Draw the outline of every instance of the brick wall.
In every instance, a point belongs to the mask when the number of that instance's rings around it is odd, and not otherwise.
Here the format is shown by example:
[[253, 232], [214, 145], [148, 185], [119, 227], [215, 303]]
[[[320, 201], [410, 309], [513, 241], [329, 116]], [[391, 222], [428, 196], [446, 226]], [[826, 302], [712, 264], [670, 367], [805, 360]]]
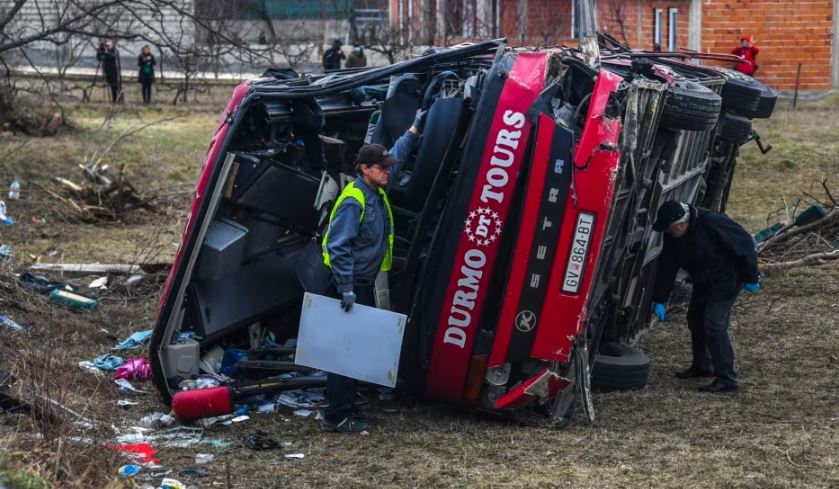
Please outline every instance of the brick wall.
[[[633, 47], [638, 47], [639, 13], [640, 8], [641, 48], [653, 49], [654, 9], [658, 8], [662, 9], [662, 49], [666, 51], [669, 32], [669, 8], [677, 9], [677, 24], [676, 47], [686, 47], [688, 35], [688, 12], [689, 0], [671, 0], [667, 1], [647, 0], [599, 0], [597, 4], [599, 29], [610, 34]], [[572, 0], [511, 0], [502, 2], [501, 21], [502, 34], [512, 42], [537, 45], [552, 44], [571, 40]]]
[[[728, 53], [736, 46], [742, 34], [754, 35], [759, 49], [757, 78], [780, 91], [794, 89], [798, 64], [802, 63], [800, 85], [801, 90], [823, 90], [831, 88], [831, 65], [834, 3], [838, 0], [693, 0], [702, 4], [701, 48], [703, 52]], [[676, 10], [676, 48], [688, 48], [691, 0], [597, 0], [598, 28], [635, 48], [653, 49], [655, 9], [661, 9], [661, 49], [667, 51], [671, 8]], [[549, 45], [561, 43], [571, 43], [572, 0], [495, 0], [500, 9], [499, 34], [515, 45]], [[414, 0], [414, 5], [422, 4], [432, 8], [439, 0]], [[398, 6], [400, 0], [391, 0], [391, 8]], [[723, 65], [733, 67], [734, 63], [719, 62]], [[492, 0], [475, 0], [491, 4]]]
[[528, 30], [531, 43], [547, 45], [558, 44], [563, 40], [572, 39], [572, 26], [571, 22], [572, 16], [571, 0], [529, 0], [528, 7]]
[[[635, 48], [653, 50], [655, 10], [661, 8], [661, 50], [668, 51], [668, 42], [670, 31], [669, 13], [671, 9], [676, 9], [676, 32], [675, 45], [676, 49], [687, 47], [689, 19], [688, 13], [689, 0], [674, 0], [666, 1], [644, 0], [639, 2], [634, 0], [602, 0], [597, 2], [598, 14], [598, 26], [601, 31], [606, 32]], [[640, 19], [641, 43], [638, 43], [639, 21]]]
[[736, 46], [739, 36], [752, 34], [760, 51], [756, 61], [759, 67], [756, 77], [774, 88], [784, 90], [794, 89], [798, 64], [801, 63], [800, 89], [805, 90], [820, 90], [829, 89], [831, 84], [831, 51], [833, 16], [833, 0], [800, 0], [796, 1], [772, 0], [725, 1], [721, 0], [703, 0], [702, 41], [703, 51], [728, 52]]

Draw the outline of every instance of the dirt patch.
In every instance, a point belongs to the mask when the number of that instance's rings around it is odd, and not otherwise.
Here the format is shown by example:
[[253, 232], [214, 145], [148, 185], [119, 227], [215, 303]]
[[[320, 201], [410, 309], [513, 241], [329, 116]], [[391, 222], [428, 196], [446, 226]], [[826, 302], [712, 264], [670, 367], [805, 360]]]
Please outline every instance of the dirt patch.
[[0, 131], [39, 137], [54, 136], [60, 133], [73, 131], [75, 128], [64, 119], [62, 111], [42, 104], [40, 100], [36, 100], [32, 97], [20, 94], [15, 94], [6, 86], [0, 88]]

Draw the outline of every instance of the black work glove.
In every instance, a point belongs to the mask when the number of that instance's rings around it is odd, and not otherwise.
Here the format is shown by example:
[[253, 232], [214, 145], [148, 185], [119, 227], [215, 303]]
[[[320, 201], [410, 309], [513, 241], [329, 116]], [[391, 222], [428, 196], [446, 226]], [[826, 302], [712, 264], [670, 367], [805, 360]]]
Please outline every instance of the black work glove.
[[427, 109], [419, 108], [416, 112], [415, 118], [413, 126], [417, 128], [419, 132], [423, 131], [428, 111]]
[[356, 300], [356, 294], [352, 291], [342, 292], [342, 297], [340, 306], [345, 312], [349, 312]]

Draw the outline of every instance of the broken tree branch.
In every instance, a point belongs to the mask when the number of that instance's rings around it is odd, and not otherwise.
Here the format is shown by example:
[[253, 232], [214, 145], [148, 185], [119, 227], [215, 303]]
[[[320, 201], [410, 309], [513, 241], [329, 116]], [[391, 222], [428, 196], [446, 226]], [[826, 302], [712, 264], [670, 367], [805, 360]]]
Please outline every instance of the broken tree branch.
[[827, 185], [827, 177], [824, 177], [820, 182], [827, 196], [833, 204], [835, 206], [839, 206], [839, 202], [835, 199]]
[[132, 274], [142, 272], [140, 265], [118, 264], [71, 264], [49, 263], [35, 264], [30, 269], [40, 271], [50, 271], [66, 273], [97, 274], [104, 274], [108, 273], [121, 274]]
[[784, 262], [766, 264], [761, 266], [760, 269], [767, 272], [776, 271], [785, 269], [798, 267], [814, 263], [832, 260], [839, 259], [839, 250], [832, 250], [834, 251], [811, 254], [800, 259]]
[[800, 234], [810, 232], [811, 230], [819, 228], [832, 222], [839, 219], [839, 209], [834, 209], [822, 218], [811, 223], [791, 229], [794, 225], [788, 225], [783, 228], [776, 234], [759, 245], [757, 249], [758, 253], [763, 252], [769, 248]]

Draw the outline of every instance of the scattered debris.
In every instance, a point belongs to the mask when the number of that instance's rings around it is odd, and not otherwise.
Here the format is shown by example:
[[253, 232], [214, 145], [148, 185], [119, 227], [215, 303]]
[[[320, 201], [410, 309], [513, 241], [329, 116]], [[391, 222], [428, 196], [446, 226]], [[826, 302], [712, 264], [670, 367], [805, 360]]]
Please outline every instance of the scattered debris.
[[209, 351], [203, 355], [199, 364], [200, 371], [215, 375], [218, 374], [221, 367], [222, 359], [225, 353], [224, 349], [218, 345], [214, 345]]
[[290, 454], [286, 454], [285, 457], [285, 458], [294, 459], [302, 459], [306, 456], [302, 453], [294, 453]]
[[276, 403], [272, 402], [265, 402], [267, 403], [260, 404], [257, 408], [257, 412], [260, 413], [275, 413], [276, 411]]
[[136, 285], [143, 281], [146, 277], [148, 275], [144, 274], [133, 274], [135, 275], [131, 275], [126, 281], [125, 284], [127, 287], [131, 287]]
[[198, 464], [205, 464], [210, 463], [214, 460], [215, 456], [214, 454], [208, 453], [199, 453], [195, 455], [195, 463]]
[[191, 478], [196, 477], [206, 477], [209, 473], [208, 469], [197, 467], [188, 467], [179, 471], [178, 476]]
[[118, 356], [113, 355], [109, 354], [106, 354], [101, 356], [94, 359], [92, 363], [98, 369], [104, 371], [113, 371], [125, 363], [124, 359]]
[[121, 399], [117, 401], [117, 406], [126, 408], [132, 406], [138, 405], [140, 403], [126, 399]]
[[186, 489], [187, 486], [181, 482], [175, 479], [169, 478], [164, 478], [161, 482], [161, 489]]
[[104, 375], [103, 371], [98, 368], [92, 361], [78, 361], [78, 366], [93, 373], [97, 375]]
[[98, 300], [93, 297], [86, 296], [82, 294], [68, 290], [55, 288], [49, 294], [49, 298], [54, 301], [60, 303], [65, 304], [73, 308], [82, 309], [92, 309], [98, 306]]
[[0, 200], [0, 222], [6, 226], [10, 226], [14, 224], [14, 220], [10, 218], [6, 215], [6, 206], [4, 201]]
[[121, 466], [118, 470], [119, 477], [126, 478], [132, 478], [141, 472], [141, 468], [139, 465], [131, 464]]
[[279, 394], [276, 399], [277, 402], [292, 409], [307, 408], [314, 408], [322, 406], [325, 400], [323, 389], [300, 389], [298, 390], [292, 390]]
[[784, 209], [788, 217], [789, 225], [776, 224], [755, 234], [759, 259], [761, 260], [760, 269], [767, 272], [816, 264], [831, 260], [839, 259], [839, 206], [826, 184], [824, 180], [822, 184], [830, 202], [817, 202], [796, 214], [795, 207], [791, 212]]
[[267, 432], [260, 430], [254, 430], [256, 431], [246, 433], [241, 436], [241, 439], [243, 443], [247, 448], [258, 451], [263, 450], [277, 449], [281, 446], [278, 441], [270, 437]]
[[113, 377], [114, 380], [120, 380], [120, 379], [144, 381], [151, 379], [151, 369], [145, 357], [136, 357], [128, 360], [123, 364], [116, 368], [116, 371]]
[[116, 219], [128, 212], [140, 208], [154, 211], [158, 210], [151, 204], [157, 197], [147, 197], [140, 194], [137, 190], [125, 177], [125, 165], [121, 166], [115, 176], [111, 174], [109, 166], [94, 163], [87, 165], [79, 165], [83, 175], [87, 181], [80, 185], [61, 177], [54, 177], [54, 181], [63, 187], [66, 191], [64, 196], [44, 187], [46, 192], [77, 212], [80, 218], [89, 220], [102, 219]]
[[27, 330], [21, 325], [10, 318], [0, 315], [0, 325], [15, 332], [23, 333]]
[[175, 418], [171, 416], [161, 412], [155, 412], [155, 413], [142, 417], [139, 422], [139, 426], [146, 428], [153, 428], [163, 426], [170, 426], [175, 423]]
[[308, 417], [312, 415], [312, 414], [316, 412], [308, 409], [298, 409], [293, 412], [294, 416], [304, 417]]
[[214, 377], [202, 376], [195, 379], [188, 379], [181, 381], [178, 385], [180, 390], [188, 390], [203, 389], [221, 386], [221, 380]]
[[18, 283], [22, 288], [33, 290], [41, 294], [47, 295], [56, 289], [62, 289], [70, 291], [74, 291], [76, 289], [71, 285], [65, 282], [53, 281], [49, 280], [47, 277], [40, 275], [36, 275], [29, 272], [23, 272], [18, 278]]
[[133, 386], [128, 380], [124, 379], [118, 379], [113, 381], [119, 386], [121, 390], [125, 390], [137, 393], [146, 393], [145, 390], [138, 389]]
[[248, 351], [236, 348], [229, 348], [224, 352], [221, 363], [220, 373], [230, 377], [235, 377], [238, 370], [238, 363], [247, 357], [247, 352]]
[[0, 261], [8, 260], [13, 257], [13, 250], [11, 245], [7, 244], [2, 244], [0, 247]]
[[126, 339], [120, 342], [111, 349], [115, 350], [122, 350], [133, 349], [141, 346], [150, 339], [152, 334], [152, 330], [146, 330], [144, 331], [136, 332], [134, 333]]
[[21, 185], [18, 179], [15, 178], [10, 185], [9, 190], [8, 196], [9, 200], [19, 200], [20, 198]]
[[89, 289], [107, 289], [108, 276], [102, 276], [92, 281], [88, 286]]
[[193, 341], [197, 341], [198, 337], [196, 333], [191, 331], [179, 333], [177, 341], [180, 345], [181, 344], [189, 343]]
[[144, 443], [125, 443], [108, 445], [109, 448], [117, 452], [122, 453], [137, 459], [139, 462], [144, 463], [152, 462], [159, 465], [159, 460], [153, 457], [157, 451], [150, 443], [142, 442]]

